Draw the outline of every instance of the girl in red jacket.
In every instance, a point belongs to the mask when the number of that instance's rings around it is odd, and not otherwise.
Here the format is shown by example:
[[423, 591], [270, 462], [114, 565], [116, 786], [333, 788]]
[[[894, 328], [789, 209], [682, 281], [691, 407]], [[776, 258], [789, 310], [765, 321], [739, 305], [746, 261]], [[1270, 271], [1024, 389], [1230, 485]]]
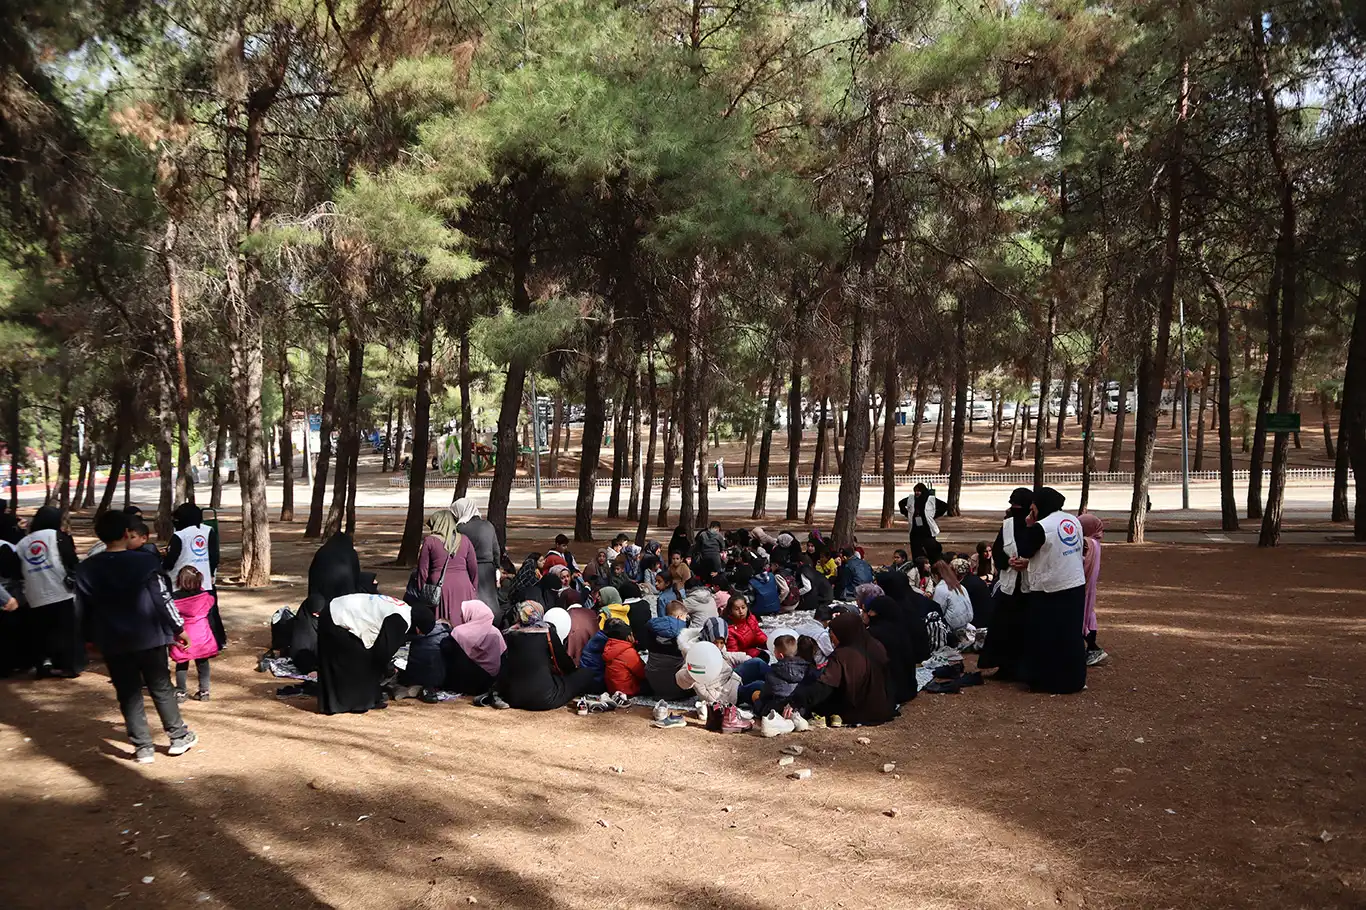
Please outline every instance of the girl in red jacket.
[[765, 649], [768, 641], [757, 620], [749, 611], [746, 595], [736, 592], [731, 594], [724, 614], [729, 627], [726, 643], [726, 651], [742, 652], [750, 656], [768, 658]]
[[603, 676], [608, 693], [622, 693], [627, 696], [640, 695], [646, 675], [646, 668], [635, 648], [633, 638], [629, 624], [619, 619], [610, 619], [602, 630], [607, 637], [603, 650], [605, 668]]

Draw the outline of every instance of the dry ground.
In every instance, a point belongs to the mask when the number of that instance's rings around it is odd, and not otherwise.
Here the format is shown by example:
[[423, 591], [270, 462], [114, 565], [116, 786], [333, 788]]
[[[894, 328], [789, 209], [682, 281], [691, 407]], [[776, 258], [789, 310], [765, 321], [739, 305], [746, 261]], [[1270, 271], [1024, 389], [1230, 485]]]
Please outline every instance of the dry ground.
[[[294, 526], [276, 539], [277, 585], [270, 590], [222, 592], [232, 648], [214, 662], [214, 701], [184, 706], [203, 744], [185, 756], [138, 767], [130, 759], [112, 692], [99, 664], [76, 682], [0, 682], [0, 906], [9, 910], [118, 907], [365, 908], [529, 907], [811, 908], [1345, 908], [1366, 906], [1366, 760], [1362, 748], [1366, 670], [1366, 551], [1354, 548], [1106, 547], [1100, 639], [1114, 656], [1076, 697], [1043, 697], [991, 683], [958, 696], [923, 695], [892, 725], [868, 730], [819, 731], [778, 740], [650, 728], [643, 709], [589, 718], [404, 702], [364, 716], [320, 717], [311, 699], [276, 700], [277, 681], [254, 671], [272, 609], [299, 602], [311, 547]], [[367, 524], [360, 535], [367, 568], [391, 557], [396, 540]], [[789, 742], [805, 745], [811, 780], [788, 781], [776, 760]], [[402, 570], [380, 570], [385, 591], [402, 587]]]

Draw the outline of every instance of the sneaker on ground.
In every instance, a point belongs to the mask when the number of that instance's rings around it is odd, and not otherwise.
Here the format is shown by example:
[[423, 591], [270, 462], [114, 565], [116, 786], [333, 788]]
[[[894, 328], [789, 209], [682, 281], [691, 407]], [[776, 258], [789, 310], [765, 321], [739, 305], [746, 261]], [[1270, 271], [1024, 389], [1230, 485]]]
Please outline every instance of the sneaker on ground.
[[745, 732], [753, 728], [753, 722], [741, 716], [739, 711], [734, 705], [726, 707], [722, 717], [721, 732], [726, 733], [734, 733]]
[[153, 763], [155, 754], [154, 746], [144, 746], [136, 748], [135, 757], [135, 762], [142, 764], [148, 764]]
[[180, 737], [172, 740], [167, 753], [172, 756], [179, 756], [189, 751], [193, 746], [197, 744], [197, 735], [191, 731]]
[[652, 716], [654, 721], [662, 721], [670, 717], [670, 710], [665, 700], [659, 700], [653, 708]]
[[195, 700], [203, 702], [211, 700], [211, 695], [209, 691], [205, 690], [200, 690], [192, 696]]
[[490, 693], [488, 701], [492, 708], [496, 710], [503, 710], [510, 709], [511, 705], [507, 702], [495, 691]]
[[576, 713], [580, 716], [587, 716], [589, 713], [589, 703], [587, 697], [581, 697], [578, 701], [576, 707]]
[[830, 728], [842, 728], [844, 725], [842, 719], [839, 715], [832, 715], [834, 714], [828, 716], [827, 721], [827, 726]]
[[609, 700], [613, 702], [616, 707], [627, 707], [630, 703], [630, 697], [623, 692], [617, 691], [610, 696]]
[[687, 723], [685, 719], [682, 715], [667, 715], [662, 718], [656, 718], [652, 723], [653, 727], [666, 729], [671, 728], [679, 728], [686, 727]]
[[178, 704], [183, 703], [188, 700], [188, 695], [186, 691], [180, 690], [176, 690], [175, 695], [175, 699]]
[[793, 712], [789, 719], [793, 725], [794, 732], [806, 732], [810, 730], [811, 724], [799, 713]]
[[760, 720], [759, 731], [764, 738], [769, 738], [793, 732], [795, 728], [793, 721], [782, 717], [773, 710]]
[[820, 715], [812, 715], [809, 721], [809, 727], [816, 729], [823, 729], [827, 728], [827, 722], [825, 717]]
[[1109, 655], [1105, 650], [1101, 649], [1087, 651], [1086, 660], [1087, 667], [1099, 665], [1108, 659]]

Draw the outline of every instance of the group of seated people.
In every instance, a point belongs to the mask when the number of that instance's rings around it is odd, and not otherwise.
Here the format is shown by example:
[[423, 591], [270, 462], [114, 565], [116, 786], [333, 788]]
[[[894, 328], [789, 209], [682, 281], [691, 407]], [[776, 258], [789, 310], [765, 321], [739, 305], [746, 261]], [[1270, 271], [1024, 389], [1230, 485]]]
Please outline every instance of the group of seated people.
[[[728, 731], [748, 729], [751, 716], [781, 716], [803, 726], [813, 717], [832, 725], [885, 723], [918, 694], [916, 668], [940, 647], [972, 648], [982, 643], [976, 634], [991, 625], [994, 602], [991, 584], [1004, 563], [984, 541], [971, 555], [936, 551], [937, 559], [912, 561], [899, 549], [891, 564], [875, 571], [859, 547], [833, 550], [815, 530], [800, 543], [788, 532], [773, 537], [760, 528], [723, 535], [715, 522], [690, 541], [680, 527], [666, 549], [652, 540], [639, 547], [621, 534], [587, 566], [579, 566], [563, 534], [546, 553], [531, 553], [515, 568], [505, 561], [494, 603], [463, 594], [457, 611], [441, 607], [442, 590], [416, 595], [417, 572], [404, 600], [379, 595], [372, 575], [363, 574], [351, 539], [338, 533], [319, 550], [309, 571], [309, 595], [275, 644], [304, 674], [316, 668], [320, 711], [363, 713], [396, 698], [415, 697], [434, 702], [450, 691], [477, 696], [476, 704], [542, 711], [574, 705], [580, 713], [610, 709], [640, 695], [666, 703], [699, 704], [710, 725]], [[760, 617], [810, 610], [809, 634], [765, 634]], [[448, 533], [450, 522], [438, 513], [427, 522], [435, 534]], [[681, 725], [682, 721], [656, 711], [659, 726]], [[394, 656], [406, 642], [407, 655], [394, 670]]]

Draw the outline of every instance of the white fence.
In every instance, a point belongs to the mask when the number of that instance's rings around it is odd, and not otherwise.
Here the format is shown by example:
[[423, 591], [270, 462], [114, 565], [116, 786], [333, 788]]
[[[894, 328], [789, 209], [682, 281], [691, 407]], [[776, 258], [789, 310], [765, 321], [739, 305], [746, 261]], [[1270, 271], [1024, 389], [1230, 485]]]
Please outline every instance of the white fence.
[[[963, 485], [1032, 486], [1035, 478], [1031, 472], [964, 473]], [[944, 474], [913, 474], [897, 473], [892, 476], [897, 490], [906, 489], [916, 483], [924, 483], [942, 494], [949, 484], [949, 476]], [[1334, 475], [1333, 468], [1287, 468], [1287, 480], [1332, 482]], [[1133, 472], [1091, 472], [1092, 485], [1112, 485], [1133, 486]], [[1044, 485], [1076, 485], [1082, 482], [1082, 472], [1045, 472]], [[578, 476], [541, 479], [543, 489], [578, 488]], [[1179, 471], [1159, 471], [1150, 473], [1150, 483], [1179, 483], [1182, 475]], [[426, 481], [427, 488], [455, 487], [457, 477], [446, 475], [433, 477], [429, 474]], [[727, 486], [740, 488], [757, 486], [757, 476], [733, 476], [726, 479]], [[1191, 481], [1218, 481], [1220, 476], [1218, 471], [1190, 472]], [[769, 488], [787, 488], [788, 475], [771, 475], [768, 479]], [[487, 488], [491, 486], [491, 475], [470, 478], [470, 488]], [[883, 481], [882, 475], [864, 474], [861, 483], [866, 487], [880, 486]], [[820, 475], [819, 486], [839, 486], [841, 475]], [[401, 473], [390, 477], [390, 486], [406, 488], [410, 485], [408, 478]], [[530, 488], [534, 486], [534, 478], [519, 476], [513, 482], [514, 488]], [[610, 472], [599, 472], [597, 486], [611, 486]], [[1250, 470], [1240, 469], [1233, 472], [1235, 481], [1248, 481]], [[798, 475], [798, 486], [810, 487], [811, 475]], [[629, 476], [623, 479], [623, 487], [629, 487]], [[1269, 483], [1270, 472], [1266, 471], [1263, 479]]]

